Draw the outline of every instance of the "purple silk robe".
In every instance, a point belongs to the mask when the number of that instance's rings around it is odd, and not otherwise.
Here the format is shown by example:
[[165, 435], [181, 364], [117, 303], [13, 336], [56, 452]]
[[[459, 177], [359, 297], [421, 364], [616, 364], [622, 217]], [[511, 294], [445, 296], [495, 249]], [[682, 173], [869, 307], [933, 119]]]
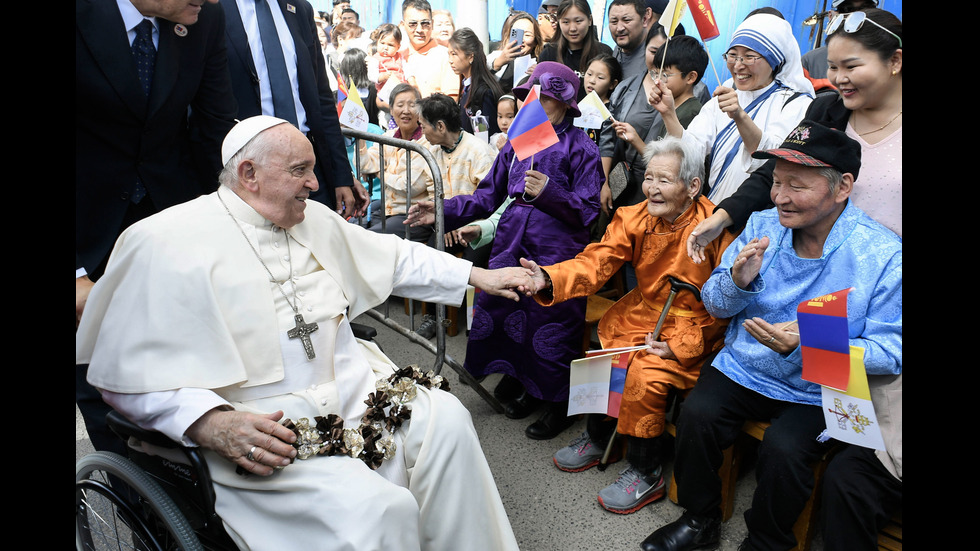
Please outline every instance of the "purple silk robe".
[[[529, 200], [524, 199], [524, 173], [531, 168], [532, 156], [520, 162], [508, 142], [500, 151], [491, 170], [471, 195], [456, 196], [444, 202], [444, 212], [447, 231], [488, 216], [509, 196], [516, 197], [499, 220], [489, 263], [491, 269], [518, 265], [522, 256], [544, 266], [571, 259], [589, 244], [589, 226], [599, 214], [599, 194], [603, 176], [598, 148], [585, 132], [573, 126], [570, 117], [554, 127], [560, 141], [533, 156], [534, 168], [549, 177], [548, 183], [537, 197]], [[581, 355], [586, 298], [577, 298], [552, 307], [544, 307], [524, 295], [518, 302], [480, 292], [475, 304], [464, 367], [476, 376], [492, 373], [506, 373], [519, 379], [532, 396], [555, 402], [568, 398], [570, 362]]]

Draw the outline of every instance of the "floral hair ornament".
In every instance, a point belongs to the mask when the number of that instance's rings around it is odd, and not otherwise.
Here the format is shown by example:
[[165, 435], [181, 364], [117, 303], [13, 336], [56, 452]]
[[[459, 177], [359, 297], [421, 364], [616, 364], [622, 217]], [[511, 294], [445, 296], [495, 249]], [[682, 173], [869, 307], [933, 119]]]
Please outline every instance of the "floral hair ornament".
[[513, 88], [513, 95], [518, 99], [524, 102], [533, 84], [541, 84], [540, 93], [558, 101], [565, 103], [568, 107], [567, 116], [580, 117], [581, 113], [577, 104], [577, 98], [580, 86], [580, 78], [572, 69], [561, 63], [547, 61], [536, 64], [531, 76], [522, 84]]
[[551, 73], [544, 73], [540, 78], [541, 90], [553, 98], [561, 101], [567, 104], [574, 98], [576, 93], [565, 79]]

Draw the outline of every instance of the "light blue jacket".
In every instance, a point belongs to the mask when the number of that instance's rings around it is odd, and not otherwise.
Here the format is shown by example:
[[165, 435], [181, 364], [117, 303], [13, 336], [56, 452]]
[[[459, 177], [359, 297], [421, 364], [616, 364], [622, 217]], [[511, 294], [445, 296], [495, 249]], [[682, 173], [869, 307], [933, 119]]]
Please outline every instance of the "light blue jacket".
[[[725, 346], [711, 364], [737, 383], [771, 398], [798, 403], [821, 405], [820, 385], [801, 379], [802, 357], [800, 347], [785, 356], [760, 343], [741, 326], [746, 319], [759, 317], [772, 324], [795, 320], [797, 307], [803, 301], [852, 287], [848, 297], [847, 311], [850, 345], [865, 348], [864, 359], [868, 375], [899, 374], [902, 367], [902, 241], [898, 236], [872, 219], [849, 201], [827, 237], [821, 259], [801, 259], [792, 248], [792, 231], [780, 225], [776, 208], [754, 213], [741, 234], [726, 250], [721, 263], [703, 287], [702, 295], [707, 311], [716, 318], [733, 318], [726, 332]], [[735, 257], [752, 238], [770, 237], [759, 275], [745, 291], [736, 286], [729, 272]]]

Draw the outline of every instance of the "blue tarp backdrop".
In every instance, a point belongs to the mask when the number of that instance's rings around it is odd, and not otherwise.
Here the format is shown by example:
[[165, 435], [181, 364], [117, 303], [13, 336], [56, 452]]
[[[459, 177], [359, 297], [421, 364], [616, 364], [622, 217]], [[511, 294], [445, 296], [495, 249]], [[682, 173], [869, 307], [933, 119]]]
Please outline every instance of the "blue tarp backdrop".
[[[773, 7], [781, 11], [793, 28], [802, 52], [806, 52], [816, 46], [816, 26], [803, 26], [803, 21], [815, 14], [828, 10], [832, 0], [711, 0], [711, 6], [717, 18], [720, 36], [706, 44], [719, 79], [724, 80], [730, 76], [720, 56], [726, 51], [731, 34], [750, 11], [762, 7]], [[428, 0], [433, 9], [447, 9], [456, 14], [460, 10], [486, 6], [488, 33], [491, 40], [499, 40], [502, 25], [510, 9], [523, 10], [536, 15], [541, 0], [489, 0], [485, 3], [477, 0]], [[352, 8], [359, 13], [362, 26], [369, 32], [385, 21], [396, 23], [401, 19], [401, 0], [351, 0]], [[593, 17], [603, 41], [614, 47], [605, 24], [606, 7], [610, 0], [589, 0], [593, 10]], [[902, 0], [879, 0], [879, 7], [889, 11], [902, 19]], [[697, 35], [697, 30], [687, 8], [681, 20], [687, 34]], [[710, 65], [703, 78], [710, 91], [717, 86], [718, 82]], [[318, 11], [331, 12], [333, 4], [331, 0], [310, 0]]]

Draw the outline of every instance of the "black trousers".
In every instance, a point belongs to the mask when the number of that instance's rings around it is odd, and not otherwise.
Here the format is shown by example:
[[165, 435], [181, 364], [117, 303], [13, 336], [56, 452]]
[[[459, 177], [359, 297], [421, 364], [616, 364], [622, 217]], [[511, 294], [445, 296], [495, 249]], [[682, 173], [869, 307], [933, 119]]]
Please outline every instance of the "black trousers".
[[881, 463], [871, 449], [851, 445], [835, 455], [824, 474], [822, 493], [822, 515], [825, 551], [873, 551], [877, 549], [877, 536], [879, 531], [902, 506], [902, 481], [895, 478]]
[[718, 474], [724, 449], [732, 445], [746, 420], [768, 421], [772, 423], [759, 447], [756, 469], [757, 487], [750, 507], [745, 514], [750, 549], [788, 549], [796, 545], [793, 526], [810, 495], [814, 484], [812, 466], [827, 448], [827, 444], [817, 442], [816, 438], [826, 426], [820, 407], [775, 400], [737, 384], [711, 365], [704, 365], [697, 383], [683, 404], [678, 422], [675, 446], [675, 475], [679, 504], [692, 514], [719, 517], [721, 501], [721, 480]]

